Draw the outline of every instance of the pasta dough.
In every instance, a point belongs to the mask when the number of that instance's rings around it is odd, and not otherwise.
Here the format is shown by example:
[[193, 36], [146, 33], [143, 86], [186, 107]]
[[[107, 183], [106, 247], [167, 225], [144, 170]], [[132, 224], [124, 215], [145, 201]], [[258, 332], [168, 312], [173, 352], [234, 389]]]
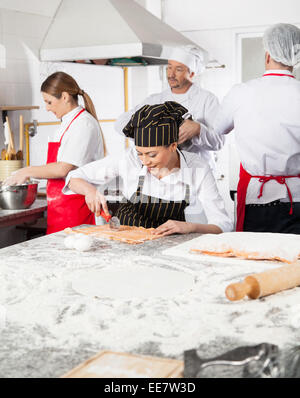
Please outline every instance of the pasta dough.
[[168, 297], [175, 297], [179, 295], [184, 294], [191, 290], [194, 284], [194, 277], [186, 273], [159, 268], [135, 267], [117, 267], [112, 269], [92, 270], [78, 273], [72, 280], [72, 286], [74, 290], [83, 295], [95, 297], [104, 297], [128, 299], [131, 298]]
[[247, 259], [264, 260], [277, 260], [289, 263], [296, 261], [300, 255], [300, 236], [295, 234], [267, 233], [241, 232], [233, 232], [231, 233], [225, 233], [218, 235], [207, 234], [200, 237], [193, 241], [193, 245], [190, 250], [191, 252], [223, 257], [238, 257]]
[[100, 225], [96, 226], [90, 227], [85, 227], [72, 230], [71, 228], [67, 228], [63, 231], [66, 233], [79, 233], [101, 238], [106, 237], [110, 239], [119, 241], [131, 244], [137, 244], [145, 242], [145, 241], [157, 239], [161, 237], [160, 235], [152, 235], [151, 232], [155, 229], [151, 228], [146, 229], [142, 227], [128, 226], [121, 225], [119, 230], [116, 231], [111, 229], [108, 225]]

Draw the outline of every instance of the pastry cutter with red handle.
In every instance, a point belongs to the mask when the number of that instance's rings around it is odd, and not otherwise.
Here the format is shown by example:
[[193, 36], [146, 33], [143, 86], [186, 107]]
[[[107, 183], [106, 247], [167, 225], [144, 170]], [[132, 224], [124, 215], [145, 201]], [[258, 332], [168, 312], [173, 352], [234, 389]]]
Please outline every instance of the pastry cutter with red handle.
[[106, 221], [109, 225], [110, 229], [115, 230], [117, 230], [116, 231], [120, 229], [120, 222], [118, 218], [118, 217], [110, 215], [112, 214], [107, 215], [104, 211], [105, 210], [101, 209], [100, 214]]

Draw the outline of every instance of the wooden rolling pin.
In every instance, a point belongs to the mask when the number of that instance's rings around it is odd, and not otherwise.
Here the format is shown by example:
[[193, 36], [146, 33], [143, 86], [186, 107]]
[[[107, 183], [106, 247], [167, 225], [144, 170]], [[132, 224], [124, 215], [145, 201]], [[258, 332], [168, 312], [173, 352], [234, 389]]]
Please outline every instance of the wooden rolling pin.
[[282, 267], [256, 274], [251, 275], [246, 277], [242, 283], [235, 283], [228, 286], [225, 291], [226, 296], [229, 300], [234, 301], [240, 300], [247, 295], [250, 298], [255, 299], [285, 290], [293, 288], [300, 285], [300, 265], [287, 265]]

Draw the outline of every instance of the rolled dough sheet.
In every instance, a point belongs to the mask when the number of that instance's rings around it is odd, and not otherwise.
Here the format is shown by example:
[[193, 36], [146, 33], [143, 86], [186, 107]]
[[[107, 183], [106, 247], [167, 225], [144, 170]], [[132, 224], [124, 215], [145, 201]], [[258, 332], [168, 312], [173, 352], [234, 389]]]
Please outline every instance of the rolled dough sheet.
[[142, 227], [126, 226], [121, 225], [119, 230], [115, 231], [109, 228], [109, 225], [98, 225], [100, 226], [86, 227], [75, 229], [68, 228], [63, 231], [66, 233], [81, 233], [92, 236], [101, 238], [104, 237], [115, 240], [131, 244], [139, 244], [143, 242], [160, 238], [162, 236], [156, 235], [152, 235], [151, 232], [154, 228], [147, 229]]
[[236, 232], [228, 232], [217, 235], [208, 234], [200, 237], [198, 239], [191, 248], [191, 252], [214, 256], [231, 257], [237, 257], [246, 259], [263, 260], [276, 260], [288, 263], [291, 263], [297, 261], [300, 253], [300, 239], [299, 235], [292, 234], [270, 233]]
[[[280, 261], [288, 262], [295, 261], [298, 256], [298, 248], [300, 248], [300, 235], [284, 234], [279, 234], [273, 233], [267, 240], [263, 233], [256, 233], [240, 232], [228, 233], [217, 235], [202, 235], [178, 245], [176, 245], [162, 251], [162, 255], [178, 257], [185, 259], [185, 262], [189, 264], [189, 268], [193, 268], [193, 262], [198, 263], [206, 262], [224, 265], [244, 265], [255, 266], [259, 265], [267, 266], [267, 264], [274, 265], [278, 265]], [[234, 245], [239, 249], [234, 252], [230, 249]], [[250, 234], [257, 235], [252, 240]], [[296, 263], [300, 263], [299, 259]]]
[[85, 296], [130, 299], [128, 298], [143, 298], [158, 297], [171, 298], [188, 292], [194, 287], [194, 278], [191, 274], [159, 268], [137, 267], [117, 267], [112, 269], [94, 270], [80, 272], [72, 278], [72, 286], [74, 290]]

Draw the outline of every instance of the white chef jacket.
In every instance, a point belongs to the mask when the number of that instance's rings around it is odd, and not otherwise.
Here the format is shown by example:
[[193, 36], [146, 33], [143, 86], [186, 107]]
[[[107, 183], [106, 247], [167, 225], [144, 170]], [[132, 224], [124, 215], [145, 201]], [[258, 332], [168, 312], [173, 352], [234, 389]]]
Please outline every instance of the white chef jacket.
[[[201, 88], [195, 84], [192, 84], [188, 91], [183, 94], [174, 94], [170, 87], [164, 91], [149, 96], [141, 103], [131, 110], [120, 115], [114, 126], [116, 131], [124, 136], [122, 131], [134, 113], [143, 106], [147, 104], [150, 105], [160, 104], [169, 101], [174, 101], [181, 104], [183, 106], [192, 114], [193, 120], [197, 122], [202, 126], [202, 123], [209, 127], [212, 126], [213, 121], [218, 108], [218, 99], [214, 94]], [[197, 137], [194, 137], [180, 147], [187, 151], [197, 153], [205, 160], [209, 162], [212, 168], [215, 168], [213, 157], [210, 146], [205, 147], [201, 141], [201, 146]], [[218, 149], [220, 149], [224, 143], [224, 137], [218, 136]]]
[[194, 205], [197, 199], [200, 201], [204, 210], [208, 224], [213, 224], [219, 226], [223, 232], [233, 231], [233, 224], [225, 209], [223, 200], [219, 193], [210, 167], [196, 154], [184, 151], [180, 152], [180, 168], [165, 177], [158, 179], [149, 172], [146, 166], [143, 166], [138, 156], [135, 148], [131, 148], [120, 158], [109, 156], [101, 160], [93, 162], [70, 172], [67, 177], [63, 191], [66, 194], [73, 194], [67, 187], [70, 178], [81, 178], [95, 185], [102, 185], [106, 184], [115, 177], [120, 176], [122, 180], [122, 191], [125, 198], [130, 199], [137, 189], [138, 185], [139, 176], [145, 176], [142, 194], [167, 200], [177, 201], [185, 199], [186, 187], [187, 183], [190, 187], [190, 205]]
[[[275, 76], [271, 74], [282, 74], [293, 76], [291, 72], [284, 70], [267, 70], [265, 76], [233, 87], [224, 99], [219, 109], [212, 128], [203, 128], [200, 133], [199, 142], [206, 146], [210, 145], [213, 150], [218, 146], [219, 136], [228, 133], [234, 129], [236, 145], [244, 169], [252, 175], [298, 175], [300, 171], [300, 82], [289, 76]], [[289, 202], [286, 186], [280, 184], [274, 180], [270, 180], [264, 185], [262, 198], [258, 199], [261, 182], [256, 178], [252, 178], [249, 184], [246, 199], [246, 204], [267, 203], [279, 199], [285, 202]], [[294, 201], [300, 202], [300, 178], [287, 178], [286, 182], [290, 189]]]
[[[100, 159], [104, 157], [104, 152], [102, 136], [98, 121], [88, 112], [84, 110], [73, 122], [63, 137], [58, 153], [57, 161], [65, 162], [75, 166], [80, 167], [87, 163]], [[53, 142], [59, 142], [64, 131], [72, 120], [83, 108], [79, 106], [74, 109], [62, 117], [62, 123], [54, 135]]]

